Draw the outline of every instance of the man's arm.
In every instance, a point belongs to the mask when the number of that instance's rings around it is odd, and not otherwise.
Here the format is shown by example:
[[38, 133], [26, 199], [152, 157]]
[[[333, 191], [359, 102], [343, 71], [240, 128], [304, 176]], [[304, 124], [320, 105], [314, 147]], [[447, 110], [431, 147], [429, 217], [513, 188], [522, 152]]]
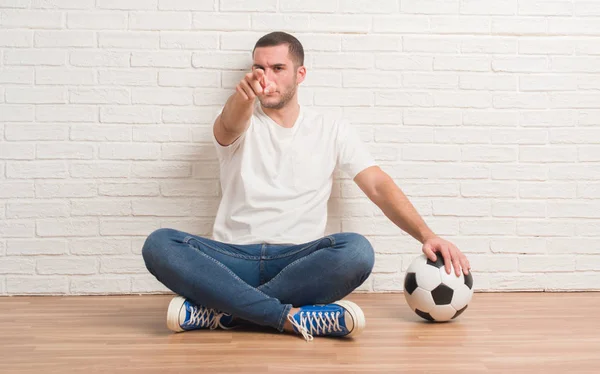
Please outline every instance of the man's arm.
[[372, 202], [376, 204], [389, 219], [400, 228], [422, 243], [436, 236], [423, 220], [412, 204], [401, 190], [395, 183], [391, 177], [378, 166], [372, 166], [362, 171], [355, 177], [354, 181], [369, 198]]
[[435, 235], [391, 177], [378, 166], [372, 166], [361, 171], [354, 179], [356, 183], [372, 202], [376, 204], [393, 223], [423, 244], [422, 250], [431, 260], [435, 261], [435, 251], [440, 252], [444, 259], [446, 271], [450, 273], [451, 266], [454, 266], [456, 275], [460, 275], [460, 267], [466, 275], [470, 268], [469, 262], [464, 254], [453, 244]]

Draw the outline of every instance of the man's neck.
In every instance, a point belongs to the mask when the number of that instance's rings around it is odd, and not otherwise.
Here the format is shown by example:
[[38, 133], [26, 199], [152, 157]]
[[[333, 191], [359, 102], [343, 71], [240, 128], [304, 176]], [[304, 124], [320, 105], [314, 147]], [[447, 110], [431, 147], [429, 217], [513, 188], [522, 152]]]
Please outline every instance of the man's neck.
[[299, 115], [300, 107], [297, 102], [289, 102], [286, 106], [280, 109], [272, 109], [266, 108], [261, 106], [263, 112], [279, 125], [285, 128], [289, 128], [293, 127]]

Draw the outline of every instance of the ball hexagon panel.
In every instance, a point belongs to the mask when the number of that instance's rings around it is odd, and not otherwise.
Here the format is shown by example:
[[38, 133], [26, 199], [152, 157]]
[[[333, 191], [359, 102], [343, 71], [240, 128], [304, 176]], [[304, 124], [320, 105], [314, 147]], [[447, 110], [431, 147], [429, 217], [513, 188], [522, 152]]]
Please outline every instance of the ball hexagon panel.
[[429, 312], [435, 304], [430, 292], [419, 287], [417, 287], [413, 293], [409, 295], [407, 294], [405, 295], [410, 308], [414, 311], [418, 309], [424, 312]]
[[451, 319], [456, 313], [456, 309], [455, 309], [449, 304], [447, 305], [439, 305], [434, 307], [429, 313], [434, 320], [437, 321], [447, 321]]
[[421, 268], [415, 269], [417, 285], [422, 288], [428, 291], [431, 291], [439, 285], [440, 285], [441, 281], [440, 273], [438, 269], [434, 267], [425, 264]]

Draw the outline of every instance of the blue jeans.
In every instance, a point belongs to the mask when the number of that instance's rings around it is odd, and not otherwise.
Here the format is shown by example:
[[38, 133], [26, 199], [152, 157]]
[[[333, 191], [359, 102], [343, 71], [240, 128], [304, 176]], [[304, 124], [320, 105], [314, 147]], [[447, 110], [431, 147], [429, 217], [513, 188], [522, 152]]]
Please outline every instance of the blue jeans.
[[354, 233], [336, 233], [308, 243], [295, 245], [267, 244], [233, 245], [171, 229], [158, 229], [148, 236], [143, 246], [142, 253], [147, 269], [169, 289], [196, 304], [222, 311], [255, 324], [272, 327], [282, 331], [289, 312], [292, 307], [314, 304], [327, 304], [343, 298], [363, 283], [369, 277], [374, 265], [374, 252], [370, 243], [364, 236]]

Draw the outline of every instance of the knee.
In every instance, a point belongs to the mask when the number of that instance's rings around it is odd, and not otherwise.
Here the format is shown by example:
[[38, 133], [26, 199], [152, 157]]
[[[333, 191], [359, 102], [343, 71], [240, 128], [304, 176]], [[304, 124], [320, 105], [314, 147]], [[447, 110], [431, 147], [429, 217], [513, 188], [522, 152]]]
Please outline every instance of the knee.
[[165, 228], [161, 228], [154, 231], [147, 237], [143, 245], [142, 250], [142, 256], [147, 266], [149, 266], [156, 261], [156, 259], [160, 257], [160, 252], [166, 248], [168, 243], [173, 237], [175, 230]]
[[352, 260], [351, 265], [356, 273], [370, 274], [374, 266], [375, 258], [374, 250], [372, 245], [366, 237], [357, 233], [346, 233], [345, 236], [348, 255]]

